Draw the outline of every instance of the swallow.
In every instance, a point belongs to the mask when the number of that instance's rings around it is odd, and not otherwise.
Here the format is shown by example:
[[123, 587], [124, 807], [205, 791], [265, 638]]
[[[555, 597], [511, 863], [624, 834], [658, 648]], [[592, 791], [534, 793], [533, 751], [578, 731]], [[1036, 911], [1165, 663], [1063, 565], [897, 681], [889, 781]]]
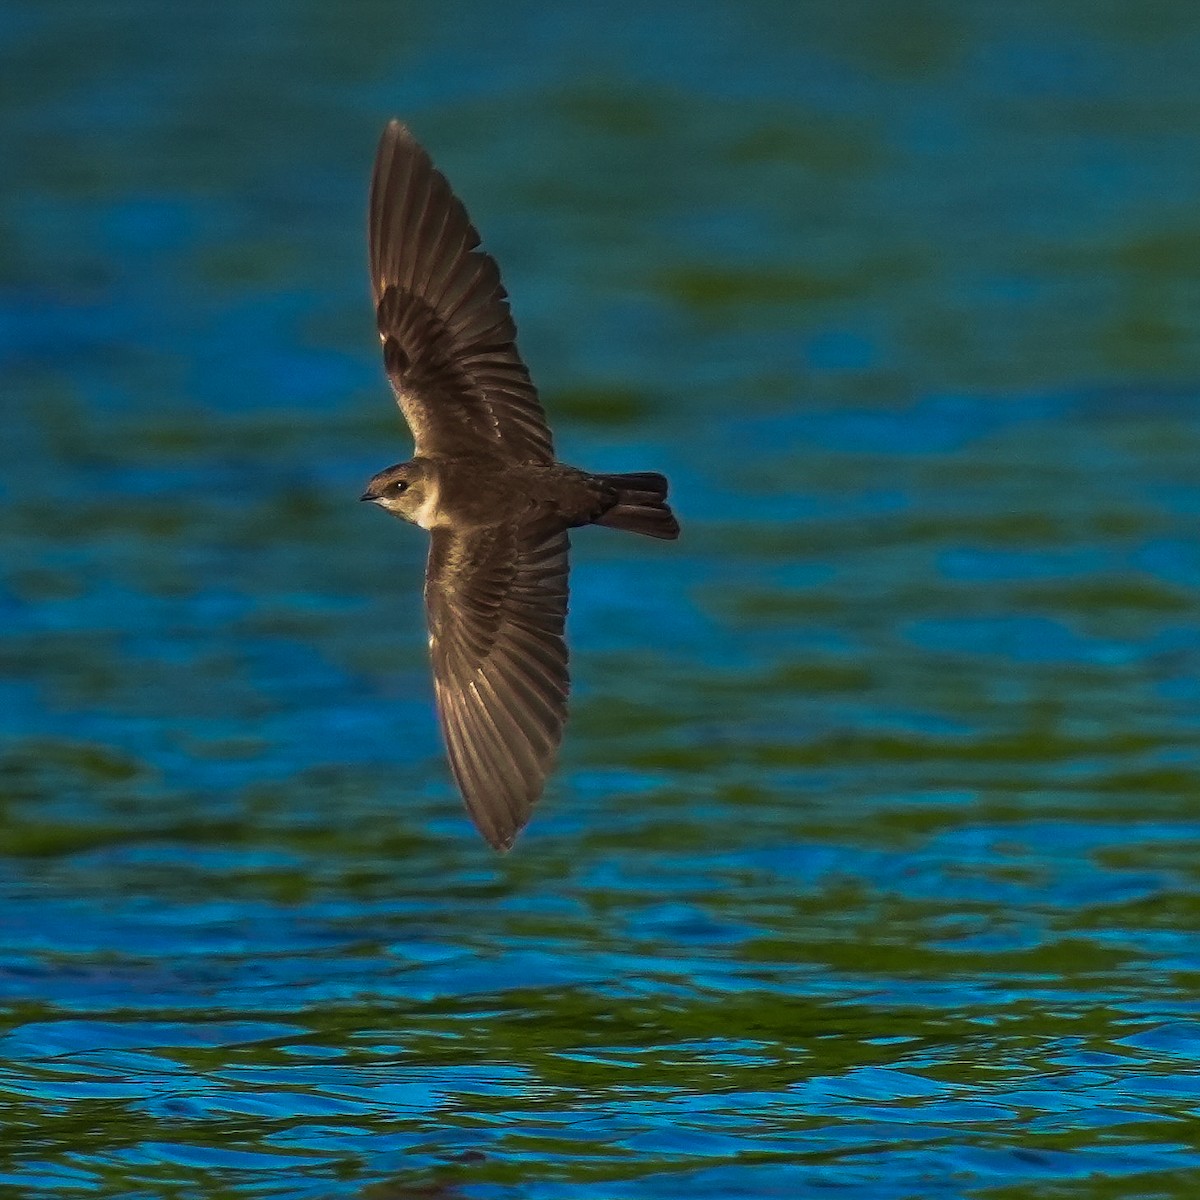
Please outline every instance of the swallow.
[[568, 604], [569, 531], [592, 523], [664, 539], [677, 539], [680, 527], [667, 501], [668, 480], [659, 473], [595, 474], [557, 462], [546, 416], [516, 343], [516, 330], [498, 268], [447, 181], [409, 130], [393, 119], [380, 138], [370, 186], [368, 223], [369, 265], [385, 371], [414, 442], [414, 457], [372, 476], [361, 499], [430, 532], [424, 592], [436, 706], [449, 766], [469, 814], [482, 836], [497, 850], [507, 851], [526, 824], [553, 768], [567, 716], [569, 673], [564, 630]]

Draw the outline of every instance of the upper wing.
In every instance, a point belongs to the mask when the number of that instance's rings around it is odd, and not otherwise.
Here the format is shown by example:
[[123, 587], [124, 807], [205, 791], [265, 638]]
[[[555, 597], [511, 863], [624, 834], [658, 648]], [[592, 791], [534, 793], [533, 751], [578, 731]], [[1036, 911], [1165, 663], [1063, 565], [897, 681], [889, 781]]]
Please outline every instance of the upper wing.
[[564, 725], [569, 684], [564, 628], [567, 607], [568, 535], [528, 526], [481, 530], [463, 536], [446, 529], [432, 530], [425, 591], [436, 698], [450, 765], [471, 817], [485, 838], [497, 849], [507, 849], [528, 820], [552, 766]]
[[369, 199], [369, 246], [370, 270], [387, 373], [414, 438], [417, 455], [485, 450], [518, 461], [553, 461], [552, 439], [536, 392], [515, 345], [515, 328], [495, 261], [477, 248], [481, 239], [448, 183], [404, 125], [392, 120], [381, 137], [374, 166]]

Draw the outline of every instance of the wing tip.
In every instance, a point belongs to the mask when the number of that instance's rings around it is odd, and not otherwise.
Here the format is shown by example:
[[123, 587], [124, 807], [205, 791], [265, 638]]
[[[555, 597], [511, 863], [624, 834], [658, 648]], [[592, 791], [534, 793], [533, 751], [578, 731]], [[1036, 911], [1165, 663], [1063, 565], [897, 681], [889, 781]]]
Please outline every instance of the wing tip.
[[381, 138], [401, 140], [415, 143], [417, 140], [408, 125], [397, 117], [392, 117], [387, 121]]
[[372, 177], [372, 189], [380, 187], [382, 177], [391, 173], [398, 152], [404, 155], [428, 155], [408, 125], [398, 118], [392, 117], [386, 124], [379, 138]]
[[[516, 842], [526, 827], [532, 814], [532, 804], [522, 819], [510, 812], [500, 815], [485, 805], [476, 805], [467, 800], [466, 806], [467, 814], [479, 833], [492, 849], [502, 856], [512, 851]], [[504, 816], [508, 819], [496, 819]]]
[[516, 830], [506, 836], [484, 834], [485, 839], [494, 851], [503, 856], [509, 854], [514, 847], [517, 838], [521, 830]]

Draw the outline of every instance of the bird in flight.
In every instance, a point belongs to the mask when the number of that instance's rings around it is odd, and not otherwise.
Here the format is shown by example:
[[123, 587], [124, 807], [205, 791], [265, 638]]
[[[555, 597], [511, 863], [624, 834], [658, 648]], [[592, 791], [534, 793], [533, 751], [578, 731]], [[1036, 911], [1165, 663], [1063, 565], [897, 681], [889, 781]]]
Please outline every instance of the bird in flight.
[[515, 326], [494, 258], [478, 248], [481, 239], [448, 183], [407, 128], [393, 119], [382, 133], [374, 165], [369, 197], [369, 265], [385, 368], [414, 442], [414, 458], [376, 473], [361, 498], [431, 532], [424, 592], [438, 717], [452, 773], [472, 821], [492, 847], [506, 851], [528, 821], [553, 765], [566, 720], [569, 683], [564, 627], [568, 608], [568, 530], [593, 523], [665, 539], [678, 538], [679, 526], [666, 500], [668, 482], [660, 473], [594, 474], [557, 462], [545, 414], [515, 342]]

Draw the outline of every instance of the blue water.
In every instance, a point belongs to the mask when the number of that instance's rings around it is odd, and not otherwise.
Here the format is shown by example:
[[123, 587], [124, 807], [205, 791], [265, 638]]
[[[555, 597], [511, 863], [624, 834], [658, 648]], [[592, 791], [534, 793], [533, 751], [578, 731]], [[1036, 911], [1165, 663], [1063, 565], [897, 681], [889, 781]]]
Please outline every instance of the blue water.
[[[24, 1197], [639, 1200], [835, 1195], [849, 1200], [1187, 1198], [1200, 1180], [1200, 289], [1200, 12], [1186, 3], [626, 4], [280, 4], [197, 5], [11, 0], [0, 21], [0, 1194]], [[381, 373], [365, 274], [364, 191], [376, 134], [391, 114], [409, 119], [449, 174], [498, 257], [563, 456], [596, 469], [667, 471], [686, 533], [674, 546], [588, 529], [576, 536], [570, 627], [577, 692], [560, 770], [516, 852], [496, 858], [471, 829], [448, 780], [434, 725], [420, 597], [425, 537], [355, 503], [366, 477], [409, 451]]]

